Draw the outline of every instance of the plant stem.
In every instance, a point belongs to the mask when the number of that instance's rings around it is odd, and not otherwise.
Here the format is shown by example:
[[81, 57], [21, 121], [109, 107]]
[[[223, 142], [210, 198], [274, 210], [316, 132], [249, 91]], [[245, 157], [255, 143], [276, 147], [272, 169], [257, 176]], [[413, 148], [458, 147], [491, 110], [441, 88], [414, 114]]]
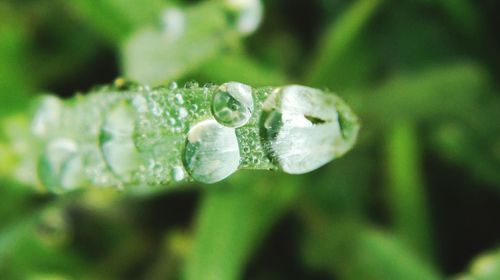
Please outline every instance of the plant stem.
[[396, 233], [412, 248], [425, 257], [432, 257], [432, 249], [431, 232], [425, 190], [424, 185], [421, 179], [422, 175], [420, 157], [421, 150], [418, 141], [418, 134], [414, 125], [409, 122], [394, 124], [387, 140], [386, 154], [387, 162], [387, 182], [386, 189], [388, 196], [389, 209], [392, 216], [393, 225]]

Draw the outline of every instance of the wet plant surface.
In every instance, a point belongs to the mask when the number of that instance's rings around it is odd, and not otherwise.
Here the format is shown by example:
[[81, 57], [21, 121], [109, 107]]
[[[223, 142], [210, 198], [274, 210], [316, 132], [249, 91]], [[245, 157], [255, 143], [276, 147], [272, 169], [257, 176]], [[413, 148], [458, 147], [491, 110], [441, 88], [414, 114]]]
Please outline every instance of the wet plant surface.
[[406, 1], [376, 0], [336, 1], [258, 0], [173, 1], [163, 0], [129, 1], [46, 0], [28, 1], [5, 0], [0, 5], [0, 279], [482, 279], [500, 279], [500, 195], [500, 103], [498, 77], [500, 70], [497, 1]]

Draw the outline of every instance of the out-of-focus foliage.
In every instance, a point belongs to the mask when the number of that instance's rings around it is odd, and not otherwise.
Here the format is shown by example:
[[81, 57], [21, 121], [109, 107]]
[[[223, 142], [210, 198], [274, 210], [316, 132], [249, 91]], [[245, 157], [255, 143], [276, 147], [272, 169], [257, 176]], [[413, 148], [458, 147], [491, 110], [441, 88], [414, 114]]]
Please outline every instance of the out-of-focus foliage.
[[[444, 0], [395, 1], [387, 0], [324, 1], [274, 0], [260, 2], [256, 0], [141, 1], [121, 0], [7, 0], [0, 2], [0, 123], [18, 113], [29, 114], [31, 100], [46, 91], [68, 97], [120, 76], [157, 85], [174, 80], [222, 83], [233, 80], [257, 86], [296, 83], [331, 89], [347, 100], [364, 124], [356, 148], [345, 157], [307, 175], [293, 176], [269, 172], [244, 172], [216, 185], [185, 186], [166, 193], [135, 194], [96, 189], [57, 197], [0, 177], [0, 279], [411, 279], [499, 279], [500, 201], [500, 85], [498, 79], [500, 72], [498, 1]], [[0, 130], [0, 176], [9, 172], [14, 160], [3, 140], [6, 133], [16, 133], [15, 126]], [[252, 33], [252, 28], [262, 11], [261, 25]]]

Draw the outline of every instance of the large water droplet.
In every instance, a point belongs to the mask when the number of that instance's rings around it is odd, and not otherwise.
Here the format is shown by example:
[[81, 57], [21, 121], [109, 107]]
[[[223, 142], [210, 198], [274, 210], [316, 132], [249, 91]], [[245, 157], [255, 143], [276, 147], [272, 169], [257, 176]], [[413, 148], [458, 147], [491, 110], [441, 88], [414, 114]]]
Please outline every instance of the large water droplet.
[[72, 190], [84, 185], [86, 181], [84, 174], [83, 166], [81, 158], [78, 152], [78, 146], [73, 140], [65, 138], [59, 138], [53, 140], [47, 144], [46, 148], [39, 161], [38, 168], [38, 173], [41, 183], [50, 190], [57, 192], [65, 190]]
[[238, 143], [234, 129], [225, 127], [213, 120], [206, 120], [197, 124], [189, 130], [183, 161], [186, 169], [195, 180], [206, 183], [214, 183], [224, 179], [236, 171], [238, 168], [240, 160], [240, 155]]
[[[294, 174], [309, 172], [327, 163], [331, 160], [347, 152], [352, 146], [356, 137], [359, 126], [355, 117], [347, 106], [337, 96], [330, 94], [326, 94], [320, 90], [302, 86], [292, 85], [276, 89], [270, 97], [264, 103], [263, 108], [265, 115], [263, 119], [264, 137], [269, 143], [269, 153], [277, 162], [283, 171]], [[349, 129], [347, 133], [342, 132], [343, 127]]]
[[254, 107], [251, 87], [247, 85], [235, 82], [229, 82], [220, 86], [215, 93], [212, 102], [212, 112], [216, 120], [222, 125], [230, 127], [240, 127], [247, 123], [252, 114]]
[[138, 170], [143, 161], [139, 152], [136, 148], [133, 140], [134, 134], [136, 112], [130, 104], [124, 101], [118, 104], [107, 113], [104, 120], [100, 135], [100, 146], [104, 159], [112, 171], [123, 180], [127, 181], [131, 180], [134, 172]]

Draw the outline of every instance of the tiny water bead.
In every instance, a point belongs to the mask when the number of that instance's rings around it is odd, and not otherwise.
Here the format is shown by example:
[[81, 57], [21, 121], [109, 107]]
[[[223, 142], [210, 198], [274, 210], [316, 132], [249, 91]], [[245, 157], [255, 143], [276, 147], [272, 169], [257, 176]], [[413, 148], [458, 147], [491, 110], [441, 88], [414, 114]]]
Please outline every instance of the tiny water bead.
[[205, 120], [192, 127], [188, 134], [184, 154], [184, 164], [187, 170], [195, 180], [206, 183], [214, 183], [222, 180], [235, 172], [238, 168], [240, 160], [240, 154], [238, 142], [234, 129], [225, 127], [213, 120]]
[[212, 112], [216, 120], [221, 124], [228, 127], [239, 127], [245, 125], [252, 115], [254, 107], [252, 92], [252, 88], [249, 86], [241, 83], [233, 82], [229, 82], [220, 86], [214, 94], [212, 102]]

